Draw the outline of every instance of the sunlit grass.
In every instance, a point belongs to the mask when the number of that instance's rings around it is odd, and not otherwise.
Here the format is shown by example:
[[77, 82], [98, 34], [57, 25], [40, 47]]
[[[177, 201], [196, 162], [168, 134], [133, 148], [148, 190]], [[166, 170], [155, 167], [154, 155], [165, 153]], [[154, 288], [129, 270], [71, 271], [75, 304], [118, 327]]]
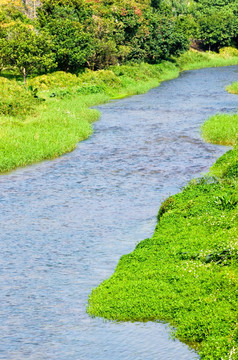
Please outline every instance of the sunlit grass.
[[232, 83], [233, 84], [227, 86], [226, 89], [227, 91], [234, 94], [238, 94], [238, 82], [236, 82]]
[[73, 150], [79, 141], [86, 139], [91, 135], [92, 131], [91, 123], [99, 118], [99, 113], [95, 110], [89, 110], [83, 101], [75, 98], [70, 100], [52, 101], [39, 107], [34, 117], [26, 117], [23, 122], [19, 119], [8, 118], [9, 121], [3, 121], [3, 118], [0, 118], [0, 122], [2, 122], [0, 134], [0, 171], [5, 172], [20, 166], [23, 166], [46, 159], [51, 159]]
[[183, 70], [191, 70], [204, 68], [211, 67], [216, 67], [236, 65], [238, 64], [238, 54], [233, 52], [234, 48], [224, 48], [224, 51], [220, 51], [220, 54], [212, 52], [200, 52], [195, 50], [191, 50], [181, 55], [176, 61], [179, 67]]
[[237, 143], [238, 133], [238, 114], [218, 114], [211, 117], [203, 124], [202, 129], [202, 135], [205, 140], [212, 143], [217, 144], [230, 145], [234, 145]]
[[[232, 145], [236, 145], [238, 138], [238, 114], [217, 114], [209, 118], [201, 127], [202, 133], [203, 138], [207, 141], [215, 144]], [[234, 82], [226, 87], [227, 91], [234, 94], [238, 94], [238, 82]]]

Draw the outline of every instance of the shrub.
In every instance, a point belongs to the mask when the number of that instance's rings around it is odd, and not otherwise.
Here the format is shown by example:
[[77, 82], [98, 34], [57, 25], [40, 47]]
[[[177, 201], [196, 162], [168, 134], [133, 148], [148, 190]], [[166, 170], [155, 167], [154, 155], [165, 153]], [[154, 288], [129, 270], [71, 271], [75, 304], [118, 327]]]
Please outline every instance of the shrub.
[[222, 57], [227, 58], [231, 57], [238, 56], [238, 49], [231, 47], [224, 47], [219, 50], [219, 53]]
[[64, 72], [62, 71], [58, 71], [51, 74], [43, 75], [32, 78], [29, 82], [29, 84], [42, 90], [47, 90], [51, 88], [64, 88], [74, 86], [79, 84], [79, 80], [77, 76], [73, 74]]
[[34, 92], [28, 90], [22, 85], [21, 85], [14, 80], [9, 80], [3, 77], [0, 77], [0, 114], [3, 115], [17, 116], [21, 115], [25, 115], [33, 112], [34, 109], [38, 102], [37, 98], [34, 97]]

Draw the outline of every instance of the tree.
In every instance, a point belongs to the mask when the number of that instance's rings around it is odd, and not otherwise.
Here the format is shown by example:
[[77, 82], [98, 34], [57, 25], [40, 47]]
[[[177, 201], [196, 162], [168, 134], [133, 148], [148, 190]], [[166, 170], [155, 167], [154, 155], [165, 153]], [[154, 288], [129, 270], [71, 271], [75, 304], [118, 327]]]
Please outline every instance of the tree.
[[202, 41], [203, 45], [206, 49], [217, 51], [222, 47], [226, 46], [230, 46], [234, 43], [238, 33], [238, 25], [237, 16], [233, 14], [231, 10], [226, 8], [224, 9], [216, 9], [212, 8], [203, 13], [198, 16], [198, 38]]
[[0, 34], [0, 63], [2, 63], [6, 66], [10, 66], [18, 69], [23, 76], [25, 84], [27, 75], [37, 72], [45, 72], [55, 67], [55, 57], [51, 50], [52, 42], [46, 34], [37, 32], [32, 25], [16, 22], [8, 25]]
[[190, 13], [194, 20], [194, 24], [192, 28], [192, 38], [198, 40], [200, 44], [205, 50], [209, 49], [214, 51], [218, 51], [220, 47], [234, 45], [236, 44], [238, 32], [238, 22], [237, 18], [238, 12], [238, 4], [237, 0], [194, 0], [193, 6], [191, 6]]
[[[42, 28], [49, 34], [52, 39], [52, 51], [55, 55], [59, 70], [75, 72], [81, 68], [85, 67], [88, 60], [91, 54], [94, 43], [92, 35], [90, 32], [85, 30], [89, 25], [90, 20], [87, 18], [86, 9], [80, 7], [81, 2], [75, 0], [69, 1], [58, 0], [56, 5], [52, 2], [48, 2], [44, 1], [42, 8], [38, 11], [39, 15], [38, 24]], [[66, 1], [70, 5], [64, 4]]]
[[151, 7], [155, 9], [159, 9], [161, 2], [161, 0], [151, 0]]

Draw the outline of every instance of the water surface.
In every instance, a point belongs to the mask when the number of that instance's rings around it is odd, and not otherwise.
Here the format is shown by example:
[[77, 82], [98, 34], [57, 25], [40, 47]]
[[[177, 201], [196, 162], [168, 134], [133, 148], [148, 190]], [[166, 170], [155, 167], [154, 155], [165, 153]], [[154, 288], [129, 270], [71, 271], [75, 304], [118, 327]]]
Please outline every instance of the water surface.
[[90, 318], [86, 313], [87, 298], [92, 288], [111, 275], [121, 255], [133, 250], [138, 241], [150, 236], [153, 232], [159, 205], [169, 194], [175, 193], [191, 179], [207, 169], [227, 149], [204, 143], [200, 138], [199, 126], [209, 116], [218, 112], [231, 112], [237, 109], [237, 96], [225, 93], [224, 86], [238, 78], [238, 67], [228, 67], [185, 72], [177, 79], [163, 83], [146, 94], [120, 100], [98, 107], [102, 113], [101, 120], [95, 124], [95, 132], [91, 138], [79, 144], [75, 151], [58, 159], [41, 163], [0, 177], [1, 237], [0, 267], [1, 281], [0, 306], [0, 329], [1, 333], [0, 358], [10, 360], [110, 360], [191, 360], [199, 357], [185, 345], [169, 338], [169, 328], [165, 323], [117, 323]]

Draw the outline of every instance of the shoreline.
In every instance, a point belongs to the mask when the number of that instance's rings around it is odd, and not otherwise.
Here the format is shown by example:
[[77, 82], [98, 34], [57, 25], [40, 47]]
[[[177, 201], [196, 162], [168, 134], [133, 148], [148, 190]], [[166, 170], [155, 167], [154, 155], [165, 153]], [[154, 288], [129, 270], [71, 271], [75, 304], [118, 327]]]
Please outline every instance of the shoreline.
[[89, 71], [78, 76], [59, 72], [30, 79], [29, 84], [39, 95], [39, 100], [45, 100], [37, 106], [32, 115], [27, 113], [24, 117], [0, 116], [0, 121], [2, 128], [0, 143], [1, 152], [0, 159], [0, 173], [5, 173], [20, 167], [56, 158], [75, 149], [79, 141], [87, 139], [93, 132], [92, 123], [100, 119], [100, 113], [89, 108], [109, 101], [144, 93], [153, 88], [159, 86], [161, 82], [176, 78], [183, 71], [209, 67], [238, 65], [238, 57], [225, 58], [217, 54], [211, 53], [200, 53], [193, 51], [189, 51], [173, 62], [165, 61], [157, 65], [139, 64], [116, 66], [96, 72]]

